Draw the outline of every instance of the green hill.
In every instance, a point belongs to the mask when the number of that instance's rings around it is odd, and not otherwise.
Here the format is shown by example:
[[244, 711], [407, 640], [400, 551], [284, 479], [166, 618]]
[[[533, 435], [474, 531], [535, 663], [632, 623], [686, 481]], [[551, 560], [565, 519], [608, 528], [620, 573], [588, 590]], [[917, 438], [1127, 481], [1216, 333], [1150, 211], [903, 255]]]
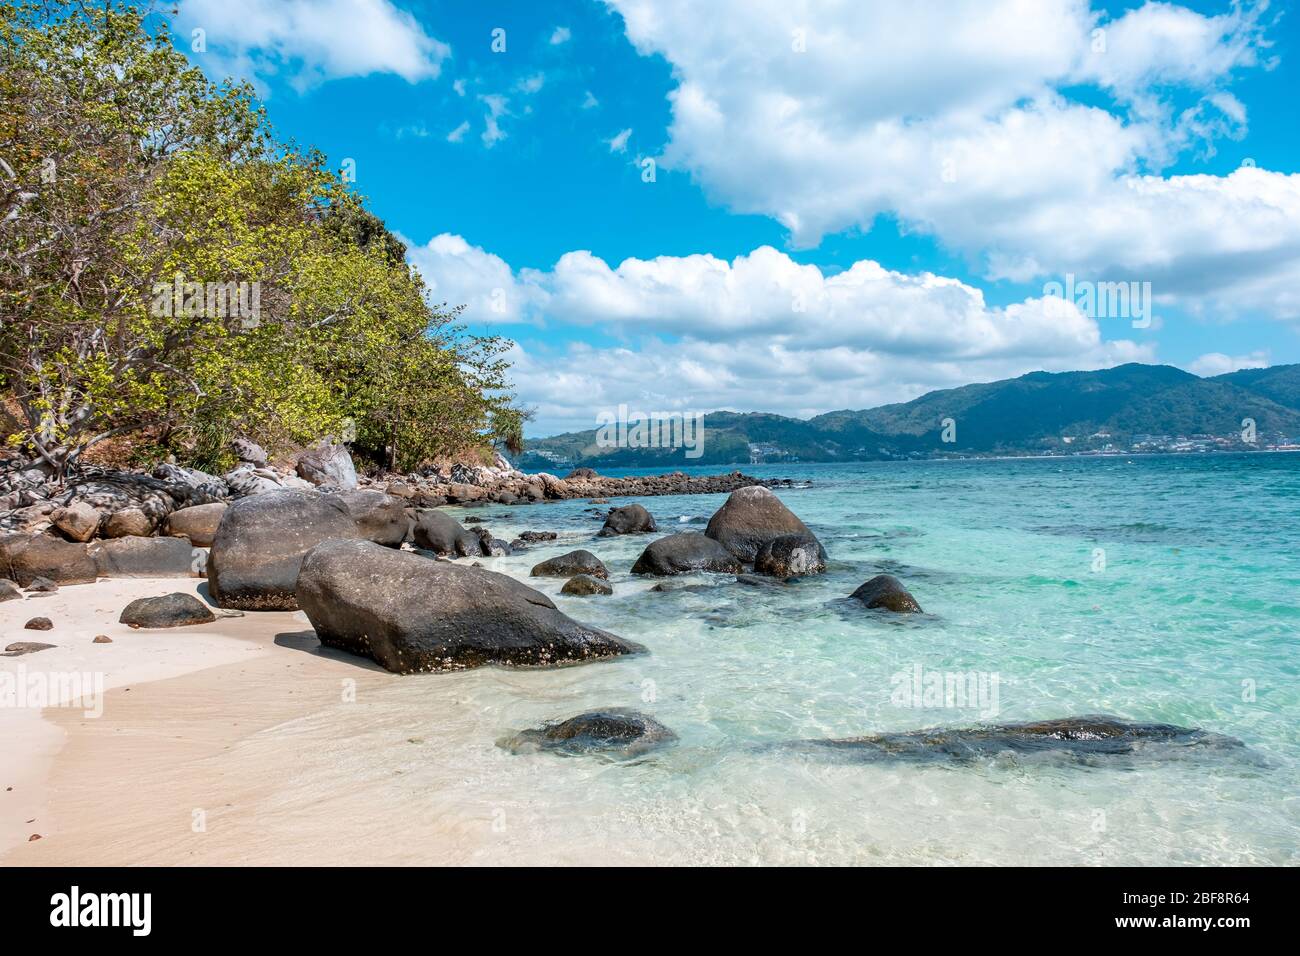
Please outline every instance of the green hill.
[[[1152, 447], [1173, 446], [1178, 438], [1202, 439], [1193, 446], [1229, 448], [1239, 443], [1243, 419], [1254, 419], [1260, 441], [1295, 440], [1300, 434], [1300, 364], [1202, 378], [1174, 367], [1128, 364], [1105, 370], [1061, 373], [1033, 372], [1018, 378], [931, 392], [911, 401], [858, 411], [840, 410], [803, 420], [766, 413], [717, 412], [706, 415], [702, 456], [688, 460], [681, 449], [598, 447], [596, 429], [529, 441], [522, 463], [529, 467], [580, 465], [600, 467], [748, 463], [754, 461], [839, 461], [963, 455], [1005, 455], [1129, 449], [1137, 439]], [[946, 421], [952, 420], [951, 441], [943, 441]], [[1206, 435], [1220, 440], [1207, 444]]]

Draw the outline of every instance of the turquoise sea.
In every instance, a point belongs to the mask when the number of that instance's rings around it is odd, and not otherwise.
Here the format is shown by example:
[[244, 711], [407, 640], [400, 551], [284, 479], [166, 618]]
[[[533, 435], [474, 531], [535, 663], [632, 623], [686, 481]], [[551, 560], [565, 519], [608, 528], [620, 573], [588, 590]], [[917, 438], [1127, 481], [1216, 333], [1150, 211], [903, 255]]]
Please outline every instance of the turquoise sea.
[[[648, 655], [549, 671], [485, 670], [401, 679], [368, 703], [366, 728], [340, 716], [339, 735], [364, 734], [370, 745], [340, 744], [339, 757], [382, 784], [408, 812], [448, 813], [483, 826], [464, 862], [1079, 864], [1296, 864], [1300, 851], [1300, 455], [1244, 455], [748, 466], [746, 473], [806, 483], [777, 493], [826, 544], [829, 572], [792, 585], [757, 588], [709, 574], [673, 581], [701, 586], [660, 594], [627, 572], [648, 537], [593, 538], [602, 521], [585, 501], [454, 510], [460, 518], [478, 514], [499, 538], [530, 529], [560, 531], [560, 541], [484, 564], [525, 578], [533, 563], [579, 546], [595, 551], [611, 569], [612, 598], [560, 596], [561, 580], [533, 579], [567, 613], [647, 645]], [[1182, 748], [1089, 762], [998, 757], [969, 764], [852, 762], [783, 749], [787, 741], [1095, 713], [1203, 728], [1243, 740], [1240, 752]], [[506, 753], [493, 742], [519, 728], [613, 705], [651, 713], [681, 736], [675, 747], [631, 762]], [[998, 680], [996, 702], [899, 700], [897, 674], [974, 673]], [[900, 577], [928, 613], [901, 619], [857, 610], [840, 600], [881, 570]], [[725, 495], [642, 498], [664, 532], [701, 528]], [[419, 731], [421, 747], [389, 745]]]

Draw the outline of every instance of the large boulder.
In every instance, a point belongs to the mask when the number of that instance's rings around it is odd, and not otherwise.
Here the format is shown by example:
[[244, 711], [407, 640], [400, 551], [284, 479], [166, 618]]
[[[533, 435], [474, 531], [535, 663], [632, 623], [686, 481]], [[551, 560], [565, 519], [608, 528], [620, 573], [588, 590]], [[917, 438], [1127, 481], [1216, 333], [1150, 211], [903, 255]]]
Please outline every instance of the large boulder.
[[603, 579], [608, 579], [608, 569], [600, 559], [589, 551], [582, 549], [578, 549], [541, 562], [531, 569], [530, 576], [537, 577], [571, 577], [578, 574], [584, 574]]
[[503, 574], [382, 547], [371, 542], [331, 540], [314, 547], [303, 560], [297, 583], [297, 599], [324, 645], [371, 658], [394, 673], [457, 670], [485, 665], [540, 666], [578, 662], [636, 652], [644, 648], [602, 630], [578, 623], [559, 611], [547, 596]]
[[59, 584], [94, 583], [97, 577], [96, 563], [86, 544], [66, 541], [49, 534], [35, 535], [6, 535], [0, 538], [0, 575], [26, 587], [35, 579], [45, 577]]
[[285, 490], [278, 476], [269, 469], [242, 462], [238, 467], [224, 475], [222, 479], [229, 489], [232, 496], [239, 498]]
[[760, 549], [765, 543], [786, 535], [800, 534], [815, 538], [806, 526], [768, 488], [756, 485], [739, 489], [731, 493], [726, 502], [711, 518], [704, 533], [721, 544], [729, 551], [747, 563], [754, 561]]
[[400, 498], [376, 489], [355, 489], [336, 494], [356, 523], [362, 539], [390, 547], [399, 547], [407, 539], [411, 523], [406, 513], [405, 502]]
[[204, 552], [195, 549], [187, 538], [175, 537], [143, 537], [133, 536], [97, 542], [90, 546], [90, 553], [95, 562], [99, 576], [113, 578], [154, 577], [182, 577], [199, 576], [204, 564]]
[[298, 458], [296, 469], [299, 476], [317, 486], [329, 486], [344, 490], [349, 490], [357, 487], [357, 476], [351, 454], [344, 445], [325, 443], [304, 451]]
[[651, 533], [658, 530], [653, 517], [641, 504], [633, 504], [611, 509], [598, 536], [610, 536], [626, 534]]
[[566, 581], [560, 590], [563, 594], [573, 596], [610, 595], [614, 593], [613, 587], [605, 581], [587, 574], [578, 574]]
[[336, 538], [357, 539], [361, 534], [344, 504], [336, 497], [309, 492], [282, 490], [255, 495], [235, 501], [226, 511], [217, 530], [206, 565], [211, 597], [221, 607], [248, 610], [295, 610], [298, 606], [295, 591], [302, 556], [324, 540]]
[[105, 537], [109, 538], [138, 537], [147, 537], [153, 534], [154, 528], [154, 521], [140, 508], [131, 507], [114, 512], [105, 523], [103, 531]]
[[0, 578], [0, 602], [15, 600], [21, 600], [23, 597], [22, 591], [17, 584], [5, 578]]
[[436, 509], [418, 511], [412, 532], [412, 538], [416, 546], [439, 555], [481, 556], [483, 552], [480, 538], [466, 529], [450, 515]]
[[634, 710], [611, 709], [584, 713], [566, 720], [523, 731], [498, 741], [498, 746], [517, 754], [545, 751], [570, 756], [597, 754], [615, 757], [633, 757], [677, 741], [676, 734], [654, 718]]
[[922, 609], [919, 604], [896, 577], [888, 574], [882, 574], [874, 577], [857, 588], [850, 597], [860, 601], [869, 609], [882, 609], [898, 613], [921, 613]]
[[823, 572], [826, 567], [825, 551], [816, 538], [810, 535], [792, 534], [772, 539], [761, 546], [756, 556], [754, 569], [756, 573], [776, 577], [792, 577]]
[[228, 506], [220, 501], [183, 508], [171, 513], [164, 524], [164, 533], [169, 536], [180, 537], [187, 537], [195, 547], [209, 547], [212, 543], [218, 526]]
[[215, 622], [216, 616], [207, 605], [192, 595], [180, 592], [174, 592], [167, 595], [137, 599], [129, 603], [119, 616], [119, 622], [135, 628], [165, 628]]
[[124, 472], [118, 472], [94, 476], [72, 482], [56, 499], [57, 503], [66, 507], [78, 500], [99, 511], [111, 514], [128, 509], [135, 509], [141, 512], [153, 527], [157, 525], [176, 507], [176, 501], [169, 491], [167, 482], [146, 475]]
[[71, 541], [86, 542], [92, 539], [98, 530], [101, 519], [101, 513], [84, 501], [74, 500], [66, 507], [53, 511], [50, 516], [53, 526]]
[[230, 494], [229, 488], [223, 480], [200, 470], [181, 467], [171, 463], [164, 462], [155, 466], [152, 473], [155, 478], [165, 481], [169, 493], [177, 502], [179, 507], [188, 507], [224, 501]]
[[268, 453], [258, 444], [249, 439], [241, 437], [233, 440], [231, 444], [231, 449], [239, 461], [247, 463], [256, 467], [265, 466], [268, 462]]
[[646, 575], [669, 575], [703, 571], [737, 574], [745, 570], [740, 560], [716, 541], [699, 532], [682, 532], [661, 538], [651, 543], [638, 558], [631, 570], [633, 574]]

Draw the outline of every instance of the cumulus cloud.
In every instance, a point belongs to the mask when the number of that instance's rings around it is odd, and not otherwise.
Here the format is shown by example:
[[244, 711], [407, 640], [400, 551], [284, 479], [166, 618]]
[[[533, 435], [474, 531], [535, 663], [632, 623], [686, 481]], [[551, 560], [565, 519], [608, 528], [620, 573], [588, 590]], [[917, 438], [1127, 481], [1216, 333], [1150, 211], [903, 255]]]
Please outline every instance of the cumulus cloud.
[[1269, 352], [1260, 350], [1253, 352], [1248, 355], [1232, 356], [1222, 353], [1208, 353], [1200, 356], [1189, 365], [1188, 370], [1200, 376], [1214, 376], [1251, 368], [1264, 368], [1269, 366]]
[[1171, 4], [1149, 2], [1112, 19], [1083, 0], [887, 0], [864, 5], [792, 0], [722, 0], [702, 6], [683, 0], [605, 0], [623, 16], [627, 35], [640, 53], [662, 55], [673, 65], [672, 118], [661, 167], [686, 171], [713, 197], [739, 212], [769, 215], [784, 224], [796, 246], [813, 246], [827, 233], [869, 227], [883, 214], [982, 261], [991, 276], [1024, 280], [1072, 271], [1102, 279], [1148, 278], [1164, 301], [1222, 310], [1260, 310], [1284, 319], [1300, 317], [1294, 289], [1300, 270], [1300, 223], [1295, 176], [1250, 169], [1227, 176], [1160, 176], [1159, 171], [1188, 149], [1210, 150], [1215, 139], [1244, 133], [1247, 110], [1226, 88], [1240, 71], [1268, 64], [1261, 5], [1242, 4], [1214, 17]]
[[[897, 273], [866, 259], [831, 277], [768, 246], [728, 261], [709, 255], [628, 259], [614, 266], [584, 250], [567, 253], [549, 270], [512, 270], [504, 260], [454, 235], [442, 235], [411, 251], [411, 259], [435, 290], [435, 299], [469, 304], [465, 317], [472, 321], [562, 323], [614, 334], [629, 344], [611, 349], [578, 344], [561, 351], [517, 351], [512, 374], [522, 399], [539, 407], [539, 430], [562, 428], [590, 413], [592, 403], [654, 403], [653, 408], [769, 410], [796, 415], [903, 400], [930, 389], [1046, 369], [1105, 367], [1121, 362], [1154, 360], [1152, 346], [1104, 338], [1103, 326], [1063, 299], [1043, 296], [1002, 307], [989, 306], [980, 290], [947, 276]], [[1118, 321], [1113, 332], [1129, 329]]]
[[193, 30], [203, 30], [207, 52], [194, 54], [199, 63], [211, 56], [215, 71], [264, 80], [280, 75], [300, 89], [331, 79], [383, 73], [393, 73], [413, 83], [438, 76], [443, 62], [450, 54], [450, 46], [429, 35], [414, 17], [388, 0], [278, 0], [272, 4], [260, 0], [182, 0], [176, 22], [181, 36], [192, 36]]
[[562, 26], [557, 26], [552, 33], [549, 40], [550, 45], [561, 45], [567, 42], [571, 39], [571, 32], [569, 28]]

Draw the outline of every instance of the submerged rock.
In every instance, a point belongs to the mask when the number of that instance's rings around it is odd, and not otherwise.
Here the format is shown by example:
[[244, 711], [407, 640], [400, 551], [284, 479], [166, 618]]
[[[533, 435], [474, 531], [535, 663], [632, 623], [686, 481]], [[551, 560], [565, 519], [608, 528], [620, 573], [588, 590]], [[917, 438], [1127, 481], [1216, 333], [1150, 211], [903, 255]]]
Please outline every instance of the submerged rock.
[[919, 604], [896, 577], [886, 574], [882, 574], [870, 579], [856, 589], [850, 597], [859, 600], [869, 609], [882, 609], [897, 613], [923, 613]]
[[555, 531], [537, 531], [527, 530], [520, 533], [519, 540], [529, 543], [533, 543], [557, 539], [558, 535]]
[[587, 550], [578, 549], [544, 561], [534, 566], [530, 572], [530, 576], [569, 577], [578, 574], [585, 574], [604, 579], [608, 579], [608, 569], [600, 559]]
[[522, 731], [498, 742], [498, 746], [517, 754], [547, 751], [572, 756], [594, 753], [618, 757], [633, 757], [674, 742], [678, 735], [653, 718], [635, 710], [611, 709], [584, 713], [560, 722]]
[[1088, 715], [1048, 720], [962, 729], [937, 729], [840, 739], [804, 741], [798, 747], [829, 750], [862, 761], [884, 761], [888, 760], [965, 762], [1009, 753], [1019, 755], [1058, 753], [1079, 759], [1140, 753], [1154, 747], [1239, 749], [1245, 746], [1237, 739], [1192, 728], [1156, 723], [1137, 723], [1106, 715]]
[[217, 617], [208, 606], [192, 595], [181, 592], [174, 592], [163, 596], [140, 598], [129, 603], [119, 616], [119, 623], [139, 628], [165, 628], [215, 622]]
[[638, 558], [631, 570], [633, 574], [668, 575], [702, 571], [737, 574], [744, 570], [742, 562], [719, 543], [699, 532], [682, 532], [661, 538], [651, 543]]
[[325, 539], [358, 539], [360, 531], [343, 503], [335, 496], [281, 489], [239, 499], [225, 512], [214, 539], [206, 567], [211, 596], [219, 607], [249, 610], [297, 610], [295, 591], [302, 556]]
[[604, 525], [598, 533], [599, 536], [611, 536], [629, 534], [651, 533], [658, 530], [653, 517], [642, 505], [632, 504], [611, 509], [606, 517]]
[[587, 574], [578, 574], [566, 581], [561, 590], [562, 594], [577, 596], [600, 595], [610, 595], [614, 593], [613, 587], [605, 581]]
[[547, 596], [503, 574], [389, 549], [367, 542], [337, 540], [320, 543], [303, 558], [296, 595], [323, 645], [366, 656], [395, 673], [455, 670], [487, 665], [544, 666], [571, 663], [638, 652], [645, 648], [600, 629], [579, 623], [559, 611]]
[[[769, 542], [787, 535], [800, 535], [817, 540], [800, 519], [784, 505], [778, 497], [766, 487], [756, 485], [733, 491], [725, 503], [711, 518], [704, 533], [747, 563], [755, 561], [760, 549]], [[819, 550], [824, 561], [825, 550]]]
[[823, 572], [826, 567], [826, 553], [818, 540], [811, 535], [791, 534], [772, 539], [762, 545], [756, 555], [754, 569], [756, 573], [783, 578], [800, 576]]

